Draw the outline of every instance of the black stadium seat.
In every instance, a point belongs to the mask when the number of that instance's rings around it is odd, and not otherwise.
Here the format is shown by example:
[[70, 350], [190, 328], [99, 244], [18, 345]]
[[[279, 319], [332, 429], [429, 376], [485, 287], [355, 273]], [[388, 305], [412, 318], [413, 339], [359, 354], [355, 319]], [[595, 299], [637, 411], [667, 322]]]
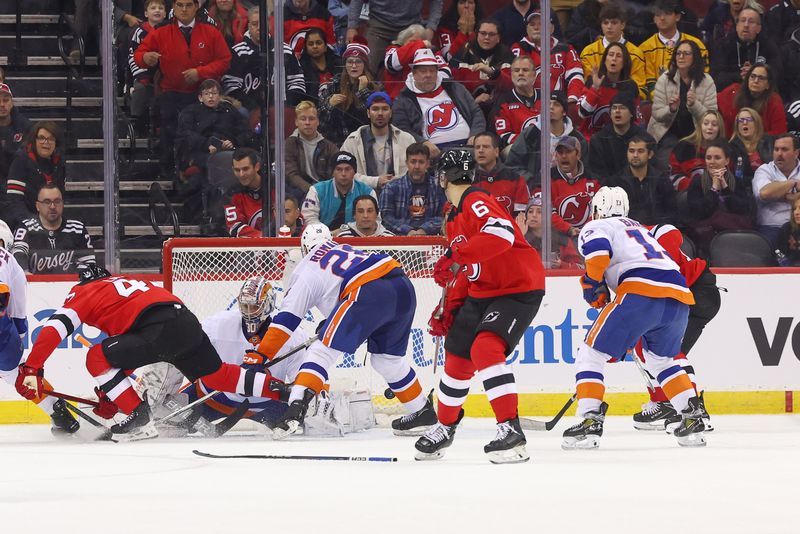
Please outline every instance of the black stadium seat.
[[692, 259], [696, 258], [696, 248], [694, 242], [686, 235], [682, 233], [683, 241], [680, 248], [682, 252]]
[[714, 237], [711, 243], [710, 252], [710, 262], [712, 267], [772, 267], [777, 265], [773, 250], [768, 240], [755, 231], [724, 231]]

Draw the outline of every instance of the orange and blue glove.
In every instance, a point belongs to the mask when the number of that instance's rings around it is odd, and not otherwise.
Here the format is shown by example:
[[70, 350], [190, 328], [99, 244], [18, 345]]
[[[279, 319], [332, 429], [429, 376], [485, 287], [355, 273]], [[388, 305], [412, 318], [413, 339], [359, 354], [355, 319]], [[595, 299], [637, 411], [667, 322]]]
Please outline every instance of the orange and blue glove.
[[588, 274], [584, 274], [580, 280], [581, 285], [583, 289], [583, 298], [591, 307], [599, 309], [604, 307], [609, 301], [610, 292], [605, 281], [597, 281], [589, 277]]

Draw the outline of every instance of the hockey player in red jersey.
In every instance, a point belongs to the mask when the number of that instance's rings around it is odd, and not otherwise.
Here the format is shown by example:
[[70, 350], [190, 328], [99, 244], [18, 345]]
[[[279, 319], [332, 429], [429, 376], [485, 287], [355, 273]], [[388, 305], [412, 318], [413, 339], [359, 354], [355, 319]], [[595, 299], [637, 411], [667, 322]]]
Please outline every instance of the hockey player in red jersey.
[[473, 186], [475, 166], [471, 150], [446, 150], [438, 164], [439, 182], [453, 207], [447, 216], [446, 233], [449, 243], [448, 251], [436, 264], [434, 278], [437, 284], [448, 287], [445, 303], [435, 310], [429, 323], [431, 334], [445, 337], [445, 366], [438, 393], [438, 424], [434, 425], [415, 443], [417, 460], [439, 459], [453, 442], [455, 431], [464, 413], [462, 407], [468, 393], [471, 378], [478, 373], [497, 420], [497, 436], [483, 448], [493, 463], [513, 463], [527, 461], [526, 440], [519, 423], [517, 392], [513, 373], [505, 359], [514, 349], [537, 312], [544, 294], [544, 270], [538, 253], [527, 244], [521, 232], [508, 213], [488, 192]]
[[79, 272], [80, 283], [72, 288], [62, 307], [53, 314], [41, 329], [26, 362], [20, 366], [16, 389], [24, 398], [33, 399], [43, 390], [44, 364], [60, 343], [84, 322], [110, 335], [101, 343], [93, 346], [87, 353], [86, 368], [100, 386], [95, 389], [101, 404], [94, 410], [97, 415], [111, 419], [118, 410], [129, 416], [109, 429], [114, 434], [127, 434], [123, 439], [143, 439], [158, 436], [151, 419], [149, 406], [135, 391], [129, 371], [156, 362], [170, 362], [190, 380], [202, 379], [204, 384], [213, 389], [245, 395], [277, 399], [279, 395], [274, 389], [276, 381], [267, 373], [246, 370], [236, 365], [223, 363], [194, 315], [172, 293], [149, 282], [111, 275], [107, 270], [93, 264]]

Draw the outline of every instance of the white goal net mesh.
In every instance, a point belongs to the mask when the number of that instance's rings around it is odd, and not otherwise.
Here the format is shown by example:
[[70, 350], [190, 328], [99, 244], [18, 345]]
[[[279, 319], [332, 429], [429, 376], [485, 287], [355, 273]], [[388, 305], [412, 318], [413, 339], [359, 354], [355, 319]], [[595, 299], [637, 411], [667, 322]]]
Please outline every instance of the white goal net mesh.
[[[236, 299], [243, 282], [251, 276], [264, 275], [276, 289], [276, 298], [279, 306], [284, 286], [293, 267], [300, 258], [298, 238], [233, 239], [203, 238], [177, 238], [167, 242], [164, 251], [164, 270], [165, 286], [183, 301], [191, 311], [201, 319], [236, 305]], [[444, 250], [444, 240], [437, 238], [362, 238], [337, 240], [369, 252], [389, 254], [400, 262], [416, 290], [417, 304], [406, 357], [417, 373], [425, 392], [435, 387], [432, 369], [435, 340], [427, 331], [427, 322], [441, 295], [441, 290], [432, 280], [433, 267]], [[384, 392], [387, 386], [381, 376], [372, 370], [365, 344], [354, 354], [346, 354], [329, 373], [332, 390], [369, 389], [377, 412], [391, 414], [404, 412], [398, 400], [384, 398]], [[310, 335], [314, 334], [317, 325], [324, 317], [314, 308], [303, 321], [303, 326]], [[443, 347], [439, 347], [439, 365], [443, 364]]]

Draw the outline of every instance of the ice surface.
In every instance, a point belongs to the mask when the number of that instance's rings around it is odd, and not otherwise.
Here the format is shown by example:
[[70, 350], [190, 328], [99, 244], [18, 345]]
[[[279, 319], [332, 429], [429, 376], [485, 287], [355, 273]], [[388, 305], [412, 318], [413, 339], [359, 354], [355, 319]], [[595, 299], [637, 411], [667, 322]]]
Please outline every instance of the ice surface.
[[[609, 417], [600, 450], [567, 452], [560, 449], [560, 431], [573, 421], [564, 421], [554, 432], [528, 432], [530, 463], [498, 466], [488, 463], [481, 449], [495, 434], [492, 420], [466, 418], [444, 460], [418, 463], [413, 458], [413, 438], [397, 438], [384, 428], [340, 438], [278, 442], [249, 438], [158, 440], [126, 444], [55, 442], [46, 426], [0, 426], [0, 533], [44, 532], [121, 534], [126, 533], [394, 533], [413, 534], [488, 533], [754, 533], [800, 533], [797, 485], [800, 478], [800, 417], [790, 416], [716, 416], [706, 449], [684, 449], [666, 434], [634, 431], [629, 417]], [[399, 457], [395, 464], [343, 462], [203, 459], [190, 453], [193, 448], [221, 454], [295, 454]]]

